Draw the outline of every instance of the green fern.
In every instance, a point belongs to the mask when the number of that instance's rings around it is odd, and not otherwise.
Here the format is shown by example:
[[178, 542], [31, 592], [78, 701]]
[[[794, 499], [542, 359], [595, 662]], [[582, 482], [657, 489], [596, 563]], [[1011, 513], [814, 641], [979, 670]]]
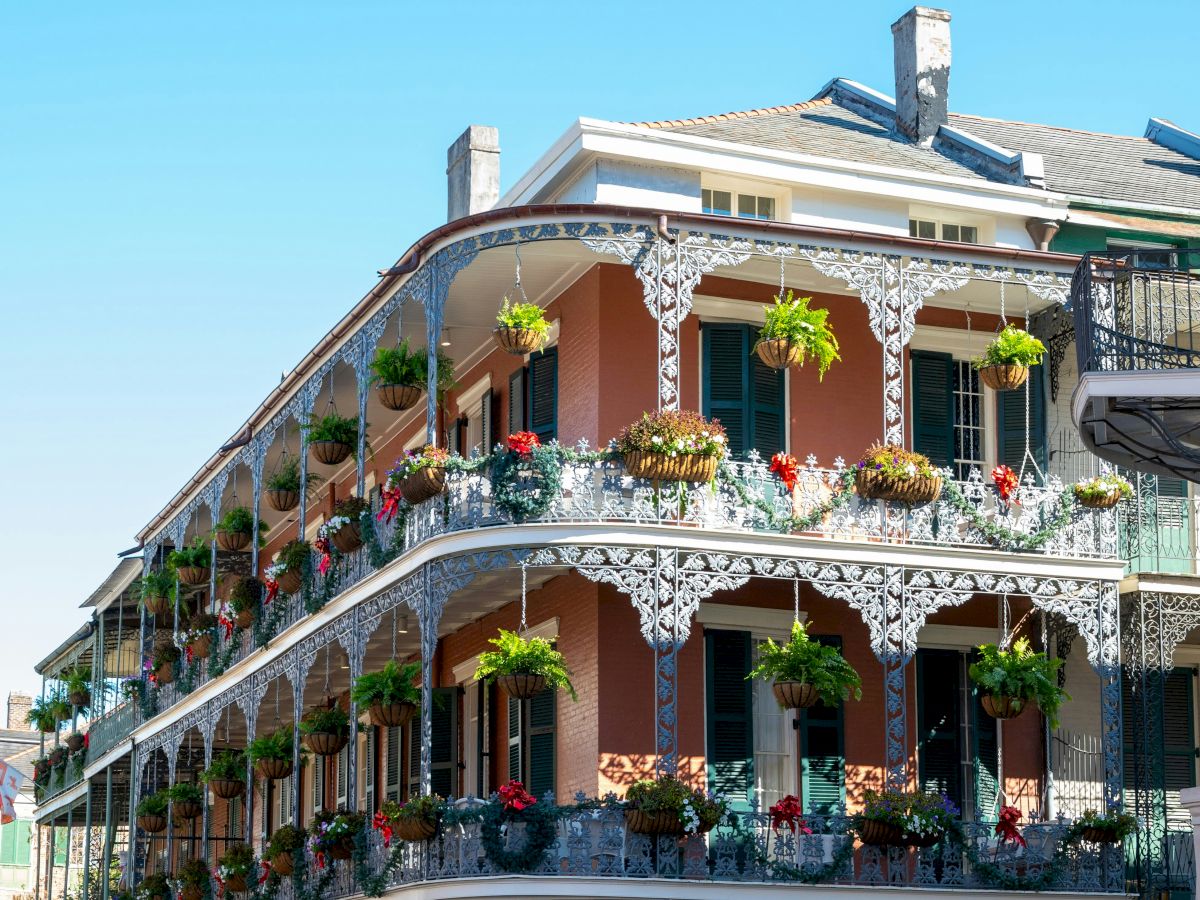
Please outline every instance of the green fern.
[[838, 341], [827, 321], [829, 309], [809, 309], [810, 298], [793, 299], [793, 291], [789, 289], [783, 299], [776, 295], [774, 307], [765, 307], [765, 323], [759, 334], [758, 341], [777, 340], [788, 340], [792, 345], [803, 347], [805, 357], [817, 359], [820, 380], [834, 361], [840, 361]]
[[517, 633], [500, 629], [498, 637], [488, 641], [499, 649], [481, 653], [474, 678], [492, 683], [500, 675], [530, 674], [543, 676], [548, 686], [557, 689], [564, 689], [577, 701], [577, 694], [570, 680], [570, 673], [566, 667], [564, 658], [547, 639], [537, 637], [523, 639]]

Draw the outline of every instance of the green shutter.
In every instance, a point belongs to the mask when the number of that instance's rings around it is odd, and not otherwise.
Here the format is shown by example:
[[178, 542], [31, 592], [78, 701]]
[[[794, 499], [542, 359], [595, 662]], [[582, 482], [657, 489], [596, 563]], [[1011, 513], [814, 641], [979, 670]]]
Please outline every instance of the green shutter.
[[[997, 720], [987, 714], [982, 707], [978, 686], [972, 685], [972, 713], [973, 719], [972, 740], [972, 751], [975, 821], [995, 822], [998, 818], [1000, 794], [999, 774], [1000, 770], [998, 725]], [[972, 657], [978, 657], [976, 651]]]
[[952, 466], [954, 459], [953, 359], [950, 354], [913, 350], [911, 354], [912, 378], [913, 450], [925, 455], [937, 466]]
[[918, 777], [921, 790], [944, 792], [961, 810], [963, 803], [961, 763], [959, 698], [961, 665], [959, 652], [950, 650], [926, 650], [917, 651]]
[[523, 715], [522, 702], [510, 696], [508, 702], [508, 780], [523, 781], [522, 748], [522, 721]]
[[15, 827], [16, 861], [17, 866], [27, 867], [30, 863], [31, 855], [30, 839], [31, 824], [28, 820], [19, 820], [14, 823]]
[[481, 442], [480, 453], [485, 456], [490, 454], [495, 443], [493, 417], [493, 393], [490, 388], [484, 394], [481, 400], [480, 411], [480, 426]]
[[751, 667], [751, 634], [746, 631], [707, 630], [705, 634], [706, 658], [707, 743], [708, 781], [710, 790], [725, 795], [737, 809], [746, 810], [753, 796], [753, 698], [752, 683], [745, 678]]
[[421, 756], [421, 740], [422, 722], [419, 714], [410, 721], [408, 728], [409, 740], [409, 757], [407, 797], [411, 798], [420, 794]]
[[736, 459], [743, 459], [748, 450], [756, 449], [765, 460], [786, 447], [785, 379], [783, 371], [766, 366], [752, 350], [754, 336], [750, 325], [738, 323], [703, 323], [702, 328], [703, 370], [703, 415], [719, 420], [728, 433], [730, 453]]
[[[1019, 472], [1022, 468], [1026, 444], [1026, 424], [1025, 420], [1026, 388], [997, 392], [998, 445], [998, 460]], [[1029, 429], [1029, 447], [1039, 467], [1045, 472], [1047, 466], [1046, 423], [1046, 406], [1044, 392], [1044, 366], [1040, 365], [1031, 368], [1027, 383], [1030, 402]]]
[[369, 817], [373, 815], [376, 809], [376, 742], [378, 738], [378, 731], [372, 727], [366, 733], [364, 760], [365, 769], [364, 786], [366, 812]]
[[528, 373], [528, 416], [529, 430], [535, 432], [544, 444], [557, 436], [557, 396], [558, 392], [557, 347], [552, 347], [543, 351], [532, 353], [529, 358]]
[[9, 866], [17, 864], [16, 849], [16, 833], [19, 822], [13, 821], [0, 826], [0, 866]]
[[458, 687], [433, 689], [432, 722], [431, 782], [432, 792], [445, 798], [457, 795], [458, 757]]
[[385, 786], [386, 799], [396, 801], [400, 800], [401, 731], [399, 727], [392, 726], [387, 728], [386, 738], [387, 742]]
[[539, 799], [547, 792], [555, 790], [556, 692], [547, 688], [528, 701], [528, 736], [527, 740], [528, 760], [528, 791]]
[[1197, 749], [1194, 734], [1193, 682], [1194, 674], [1192, 669], [1176, 668], [1165, 678], [1163, 702], [1164, 770], [1164, 787], [1168, 794], [1168, 803], [1172, 796], [1182, 789], [1196, 786], [1195, 763]]
[[[748, 357], [752, 384], [752, 447], [758, 450], [763, 459], [768, 460], [776, 453], [786, 449], [785, 370], [776, 370], [763, 363], [755, 352]], [[747, 340], [751, 347], [753, 338], [747, 325]]]
[[526, 369], [523, 367], [513, 372], [509, 378], [507, 426], [509, 435], [526, 429], [526, 409], [525, 404], [526, 382]]
[[[800, 711], [799, 726], [801, 745], [801, 789], [803, 805], [806, 811], [817, 811], [828, 815], [845, 805], [844, 719], [842, 703], [830, 708], [819, 702], [813, 707]], [[841, 637], [812, 635], [821, 644], [841, 647]]]

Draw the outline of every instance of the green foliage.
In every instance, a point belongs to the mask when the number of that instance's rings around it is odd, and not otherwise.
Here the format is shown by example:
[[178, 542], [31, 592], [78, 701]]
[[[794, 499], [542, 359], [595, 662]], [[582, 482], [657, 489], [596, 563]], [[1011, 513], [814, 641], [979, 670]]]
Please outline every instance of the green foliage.
[[291, 760], [293, 756], [293, 734], [291, 728], [281, 728], [269, 734], [258, 738], [250, 743], [246, 750], [246, 754], [253, 764], [265, 759], [280, 760]]
[[1035, 702], [1049, 722], [1052, 729], [1058, 727], [1058, 711], [1063, 701], [1071, 698], [1057, 685], [1057, 673], [1063, 662], [1061, 659], [1050, 659], [1043, 653], [1033, 651], [1027, 638], [1021, 638], [1014, 642], [1011, 650], [1003, 650], [993, 643], [979, 646], [979, 660], [970, 666], [969, 676], [983, 693]]
[[278, 553], [276, 557], [276, 562], [284, 564], [288, 571], [302, 573], [311, 558], [312, 548], [307, 540], [295, 540], [286, 544]]
[[157, 872], [147, 876], [138, 882], [136, 889], [137, 900], [167, 900], [174, 897], [174, 890], [165, 873]]
[[241, 576], [234, 584], [230, 592], [228, 603], [229, 608], [235, 613], [251, 611], [257, 611], [264, 591], [262, 583], [256, 578], [249, 576]]
[[894, 826], [907, 834], [919, 836], [942, 835], [955, 826], [959, 811], [950, 799], [940, 793], [920, 791], [910, 793], [896, 790], [888, 790], [881, 792], [866, 790], [864, 794], [862, 811], [853, 817], [856, 828], [860, 829], [865, 821], [875, 821]]
[[181, 658], [181, 650], [172, 643], [162, 643], [155, 646], [152, 655], [152, 665], [155, 670], [163, 666], [172, 665]]
[[927, 457], [894, 444], [880, 444], [876, 443], [869, 448], [856, 465], [856, 469], [877, 471], [893, 479], [904, 480], [916, 477], [933, 477], [938, 474]]
[[[231, 509], [224, 514], [216, 526], [214, 531], [230, 534], [252, 534], [254, 529], [254, 519], [252, 511], [247, 507], [239, 506]], [[260, 520], [258, 529], [260, 536], [266, 533], [269, 529], [266, 523]]]
[[1133, 814], [1126, 812], [1119, 812], [1103, 815], [1092, 809], [1088, 809], [1074, 824], [1072, 828], [1073, 833], [1081, 834], [1085, 829], [1098, 829], [1109, 833], [1115, 841], [1121, 841], [1137, 831], [1138, 825], [1137, 819]]
[[377, 348], [376, 355], [369, 367], [373, 373], [372, 384], [411, 386], [423, 389], [426, 385], [427, 357], [424, 351], [410, 352], [408, 339], [404, 338], [397, 347], [392, 348], [381, 346]]
[[182, 866], [178, 873], [178, 879], [182, 886], [198, 887], [202, 888], [210, 883], [210, 874], [207, 864], [202, 859], [192, 859]]
[[161, 790], [144, 798], [138, 803], [135, 815], [140, 816], [165, 816], [167, 812], [169, 801], [167, 790]]
[[671, 776], [661, 776], [656, 779], [641, 780], [631, 785], [626, 794], [626, 803], [646, 813], [668, 813], [674, 815], [690, 832], [711, 830], [728, 811], [728, 803], [722, 798], [708, 795], [700, 789], [691, 787]]
[[246, 876], [250, 874], [254, 867], [254, 854], [252, 848], [246, 844], [238, 842], [230, 845], [226, 851], [220, 858], [220, 865], [230, 874]]
[[168, 788], [166, 792], [171, 802], [176, 803], [190, 803], [205, 804], [205, 795], [201, 788], [194, 783], [188, 782], [179, 782]]
[[285, 853], [290, 854], [303, 847], [307, 836], [305, 831], [288, 824], [279, 827], [272, 834], [267, 845], [266, 856], [273, 857]]
[[545, 318], [543, 311], [534, 303], [510, 303], [509, 297], [505, 296], [500, 310], [496, 318], [499, 325], [513, 329], [527, 330], [536, 333], [539, 339], [538, 350], [544, 346], [548, 335], [550, 324]]
[[861, 679], [857, 672], [845, 659], [838, 648], [824, 645], [809, 638], [805, 625], [794, 621], [789, 641], [781, 646], [769, 638], [760, 648], [759, 664], [746, 677], [766, 680], [803, 682], [813, 685], [817, 690], [823, 703], [830, 707], [850, 698], [861, 699]]
[[643, 413], [642, 419], [624, 428], [615, 441], [620, 454], [635, 451], [663, 453], [674, 455], [692, 455], [713, 456], [725, 453], [727, 446], [726, 432], [717, 420], [709, 421], [700, 414], [693, 411], [667, 409], [652, 413]]
[[411, 819], [436, 820], [440, 818], [445, 810], [446, 806], [445, 800], [437, 794], [431, 795], [420, 795], [412, 797], [402, 805], [389, 801], [383, 807], [384, 815], [390, 819], [406, 818]]
[[336, 504], [333, 515], [347, 518], [354, 522], [358, 522], [362, 514], [369, 509], [369, 503], [366, 499], [355, 496], [350, 496], [341, 500]]
[[321, 706], [312, 708], [305, 713], [300, 722], [300, 729], [303, 734], [322, 733], [327, 733], [339, 735], [345, 735], [349, 733], [349, 718], [347, 713], [336, 703], [330, 706]]
[[146, 598], [164, 598], [172, 601], [172, 606], [177, 601], [176, 580], [174, 572], [166, 568], [156, 570], [152, 570], [139, 579], [139, 605], [144, 605]]
[[387, 705], [407, 702], [418, 704], [420, 700], [420, 691], [416, 684], [416, 679], [420, 672], [420, 663], [409, 663], [402, 666], [398, 665], [394, 659], [389, 659], [379, 672], [365, 673], [355, 680], [351, 694], [352, 700], [362, 708], [376, 703]]
[[989, 344], [981, 358], [972, 362], [976, 368], [995, 365], [1014, 365], [1030, 367], [1040, 364], [1046, 351], [1044, 344], [1024, 330], [1008, 324], [1000, 332]]
[[357, 455], [358, 433], [358, 416], [348, 417], [342, 416], [335, 412], [330, 412], [317, 419], [310, 419], [308, 424], [309, 430], [305, 440], [309, 444], [320, 441], [328, 441], [337, 442], [349, 445], [353, 448], [353, 453]]
[[40, 731], [49, 732], [56, 730], [58, 723], [71, 717], [71, 710], [70, 705], [62, 694], [56, 692], [33, 700], [28, 713], [28, 722]]
[[488, 641], [499, 649], [480, 653], [475, 679], [493, 682], [499, 675], [531, 674], [544, 676], [548, 687], [567, 690], [573, 700], [578, 699], [563, 657], [548, 640], [538, 637], [523, 639], [517, 633], [500, 629], [498, 637]]
[[167, 561], [168, 567], [176, 570], [183, 567], [209, 568], [211, 563], [211, 547], [202, 537], [196, 536], [190, 545], [173, 550], [168, 554]]
[[1115, 473], [1110, 473], [1097, 476], [1081, 481], [1073, 485], [1072, 490], [1076, 498], [1081, 500], [1098, 501], [1110, 498], [1115, 494], [1119, 494], [1121, 499], [1129, 499], [1133, 494], [1133, 486], [1127, 479]]
[[91, 683], [90, 671], [85, 667], [74, 667], [61, 674], [62, 689], [68, 694], [89, 692]]
[[233, 750], [225, 750], [215, 755], [209, 767], [200, 774], [200, 780], [206, 784], [216, 780], [245, 781], [246, 775], [246, 762], [244, 753]]
[[[301, 492], [300, 469], [300, 461], [297, 457], [287, 456], [280, 460], [277, 470], [266, 479], [265, 486], [266, 490]], [[306, 484], [303, 493], [306, 495], [324, 479], [317, 474], [309, 472], [306, 476]]]
[[827, 321], [829, 309], [809, 309], [810, 298], [793, 298], [793, 291], [789, 289], [784, 298], [775, 297], [775, 306], [765, 307], [765, 323], [759, 334], [758, 341], [786, 339], [791, 345], [803, 347], [805, 357], [815, 359], [818, 363], [819, 378], [823, 380], [824, 375], [834, 361], [840, 361], [839, 344]]

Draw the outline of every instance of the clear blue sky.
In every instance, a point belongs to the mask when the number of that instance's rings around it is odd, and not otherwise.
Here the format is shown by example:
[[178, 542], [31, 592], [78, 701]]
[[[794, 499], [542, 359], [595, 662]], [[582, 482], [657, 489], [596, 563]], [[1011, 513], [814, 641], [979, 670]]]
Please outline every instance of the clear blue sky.
[[[78, 605], [105, 576], [142, 526], [260, 401], [267, 391], [374, 282], [372, 273], [445, 218], [445, 148], [471, 122], [500, 127], [504, 188], [509, 186], [578, 115], [631, 121], [686, 116], [801, 101], [837, 75], [892, 93], [891, 23], [909, 7], [904, 2], [592, 4], [536, 3], [67, 3], [8, 3], [0, 13], [0, 293], [5, 343], [0, 354], [0, 544], [4, 549], [0, 694], [38, 684], [31, 666], [86, 618]], [[1193, 84], [1196, 30], [1191, 3], [1044, 2], [950, 3], [953, 19], [952, 110], [1139, 135], [1151, 114], [1200, 130], [1200, 97]]]

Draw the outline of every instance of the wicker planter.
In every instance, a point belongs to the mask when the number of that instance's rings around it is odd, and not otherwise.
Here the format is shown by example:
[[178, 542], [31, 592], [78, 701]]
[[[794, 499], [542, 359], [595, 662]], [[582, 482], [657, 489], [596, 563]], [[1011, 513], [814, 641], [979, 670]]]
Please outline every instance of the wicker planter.
[[192, 586], [207, 584], [210, 580], [211, 570], [209, 567], [190, 566], [182, 566], [177, 569], [178, 579], [183, 583]]
[[440, 494], [445, 491], [445, 471], [444, 467], [426, 466], [399, 480], [398, 486], [404, 499], [411, 505], [415, 505]]
[[214, 779], [208, 783], [215, 795], [222, 799], [233, 799], [241, 796], [245, 790], [245, 785], [244, 781], [232, 779]]
[[912, 505], [936, 501], [940, 495], [942, 484], [941, 477], [917, 477], [905, 479], [893, 478], [874, 470], [864, 469], [857, 469], [855, 473], [856, 490], [863, 499], [876, 499], [903, 503]]
[[270, 862], [272, 870], [281, 876], [290, 876], [294, 870], [294, 860], [292, 852], [282, 852], [272, 856]]
[[329, 856], [334, 859], [341, 860], [347, 860], [351, 858], [354, 847], [354, 839], [351, 837], [345, 837], [340, 839], [329, 847]]
[[203, 805], [200, 803], [188, 801], [173, 803], [173, 814], [175, 818], [187, 821], [193, 820], [199, 817], [203, 811]]
[[997, 719], [1013, 719], [1020, 715], [1026, 707], [1025, 701], [1019, 698], [999, 695], [993, 695], [987, 694], [980, 697], [981, 705], [986, 714]]
[[253, 624], [255, 616], [253, 609], [245, 609], [235, 613], [234, 618], [235, 625], [242, 630], [246, 630], [251, 628]]
[[381, 404], [389, 410], [398, 411], [406, 410], [416, 405], [422, 393], [421, 388], [408, 385], [385, 384], [377, 386], [376, 393]]
[[167, 828], [167, 819], [165, 815], [156, 815], [138, 815], [136, 819], [137, 826], [148, 833], [159, 833], [163, 831]]
[[155, 669], [154, 672], [157, 683], [161, 686], [172, 683], [174, 679], [174, 668], [172, 663], [164, 663]]
[[865, 820], [859, 830], [859, 837], [863, 844], [873, 846], [903, 846], [906, 842], [906, 836], [901, 829], [893, 825], [875, 820]]
[[289, 511], [297, 507], [300, 501], [300, 494], [298, 491], [284, 490], [276, 490], [272, 489], [265, 492], [266, 499], [269, 506], [276, 511], [284, 512]]
[[341, 734], [326, 732], [311, 732], [303, 736], [304, 745], [316, 755], [328, 757], [337, 755], [347, 744], [349, 739], [348, 734]]
[[281, 591], [288, 594], [294, 594], [300, 592], [302, 585], [302, 578], [301, 573], [290, 571], [285, 571], [278, 576], [277, 582]]
[[1089, 842], [1104, 844], [1115, 844], [1120, 841], [1115, 830], [1107, 827], [1088, 827], [1083, 830], [1082, 837]]
[[775, 369], [785, 369], [792, 366], [799, 366], [803, 364], [805, 350], [803, 345], [791, 343], [787, 338], [782, 339], [760, 340], [754, 348], [761, 360], [767, 365]]
[[436, 835], [437, 825], [436, 821], [419, 817], [399, 817], [394, 824], [394, 832], [402, 841], [415, 842], [428, 840]]
[[337, 441], [311, 441], [309, 445], [314, 460], [325, 465], [337, 465], [349, 458], [354, 448], [350, 444]]
[[288, 777], [293, 772], [293, 761], [289, 759], [260, 759], [255, 764], [255, 769], [260, 776], [269, 780], [277, 780]]
[[819, 692], [812, 684], [794, 681], [775, 681], [772, 687], [773, 692], [780, 706], [789, 709], [805, 709], [814, 705], [819, 699]]
[[524, 673], [497, 676], [497, 682], [503, 691], [510, 697], [520, 700], [530, 699], [545, 689], [546, 685], [545, 677], [541, 675]]
[[348, 554], [360, 548], [363, 544], [359, 522], [352, 521], [343, 525], [336, 531], [330, 534], [330, 540], [337, 549], [344, 554]]
[[373, 724], [380, 727], [402, 727], [411, 721], [416, 711], [416, 704], [409, 702], [404, 702], [395, 704], [385, 704], [377, 703], [370, 706], [370, 718]]
[[73, 733], [66, 740], [66, 745], [73, 754], [83, 749], [85, 742], [83, 734]]
[[80, 707], [89, 706], [91, 702], [91, 695], [89, 690], [83, 690], [79, 691], [71, 691], [68, 698], [71, 705], [75, 707]]
[[201, 637], [193, 641], [188, 645], [193, 657], [197, 659], [207, 659], [211, 654], [212, 638], [212, 634], [206, 634]]
[[181, 900], [201, 900], [203, 894], [202, 887], [195, 885], [189, 885], [182, 887], [180, 895]]
[[632, 451], [623, 455], [626, 469], [631, 476], [656, 481], [704, 483], [712, 481], [716, 476], [720, 459], [717, 455], [706, 456], [695, 454], [672, 457], [666, 454], [643, 451]]
[[1029, 377], [1029, 367], [1018, 365], [992, 365], [982, 367], [978, 370], [981, 379], [988, 387], [998, 391], [1009, 391], [1021, 388]]
[[235, 552], [245, 551], [250, 546], [253, 537], [252, 533], [218, 531], [216, 534], [216, 540], [219, 548], [226, 551]]
[[167, 615], [170, 611], [170, 600], [166, 597], [159, 597], [153, 596], [145, 598], [144, 603], [147, 612], [155, 616]]
[[496, 343], [505, 352], [516, 355], [525, 355], [536, 351], [544, 340], [535, 330], [518, 328], [501, 325], [493, 329], [493, 336]]
[[1090, 509], [1110, 509], [1116, 506], [1121, 500], [1121, 496], [1119, 492], [1103, 495], [1098, 497], [1092, 496], [1085, 498], [1076, 495], [1077, 502], [1083, 507]]
[[645, 812], [636, 808], [625, 809], [625, 818], [626, 828], [632, 833], [657, 836], [661, 835], [682, 836], [684, 832], [684, 826], [677, 816], [669, 812]]
[[239, 874], [232, 874], [227, 877], [224, 882], [226, 890], [239, 893], [247, 891], [247, 880], [245, 875]]

